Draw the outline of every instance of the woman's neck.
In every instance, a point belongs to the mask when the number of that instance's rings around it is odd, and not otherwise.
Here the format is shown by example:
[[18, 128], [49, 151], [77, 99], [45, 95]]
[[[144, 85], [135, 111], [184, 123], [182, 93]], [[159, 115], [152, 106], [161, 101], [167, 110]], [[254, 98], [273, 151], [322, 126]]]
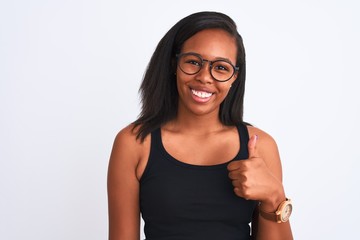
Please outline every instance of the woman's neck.
[[167, 123], [162, 127], [167, 130], [177, 132], [185, 132], [190, 134], [199, 135], [205, 135], [224, 130], [225, 126], [221, 123], [217, 112], [202, 115], [188, 114], [184, 114], [179, 112], [176, 118]]

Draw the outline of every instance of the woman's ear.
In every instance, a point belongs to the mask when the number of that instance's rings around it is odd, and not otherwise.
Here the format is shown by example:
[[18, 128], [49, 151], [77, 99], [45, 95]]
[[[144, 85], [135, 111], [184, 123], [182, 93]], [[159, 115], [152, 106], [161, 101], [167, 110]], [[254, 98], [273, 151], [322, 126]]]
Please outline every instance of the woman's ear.
[[238, 72], [236, 72], [230, 81], [231, 82], [230, 87], [232, 86], [232, 85], [236, 80], [238, 76]]

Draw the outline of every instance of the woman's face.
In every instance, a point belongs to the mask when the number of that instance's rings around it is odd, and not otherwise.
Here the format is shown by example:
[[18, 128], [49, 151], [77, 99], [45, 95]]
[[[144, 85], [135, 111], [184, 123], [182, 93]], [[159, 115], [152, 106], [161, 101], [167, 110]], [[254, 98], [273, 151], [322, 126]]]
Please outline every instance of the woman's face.
[[[220, 105], [227, 95], [232, 84], [235, 80], [237, 76], [237, 71], [228, 81], [222, 82], [215, 81], [213, 77], [222, 74], [223, 69], [221, 64], [219, 67], [213, 66], [213, 75], [210, 74], [210, 69], [209, 62], [204, 61], [200, 71], [194, 74], [190, 75], [181, 70], [178, 63], [176, 74], [177, 78], [177, 85], [179, 96], [179, 111], [180, 110], [198, 115], [202, 115], [212, 113], [218, 114]], [[232, 63], [235, 67], [236, 63], [237, 46], [235, 38], [225, 31], [220, 29], [208, 29], [199, 32], [187, 40], [184, 44], [180, 54], [189, 53], [195, 53], [199, 55], [204, 59], [209, 61], [224, 60]], [[189, 66], [190, 69], [199, 63], [199, 61], [193, 61], [193, 57], [186, 60], [185, 64], [187, 64], [184, 68]], [[220, 73], [215, 72], [220, 70]]]

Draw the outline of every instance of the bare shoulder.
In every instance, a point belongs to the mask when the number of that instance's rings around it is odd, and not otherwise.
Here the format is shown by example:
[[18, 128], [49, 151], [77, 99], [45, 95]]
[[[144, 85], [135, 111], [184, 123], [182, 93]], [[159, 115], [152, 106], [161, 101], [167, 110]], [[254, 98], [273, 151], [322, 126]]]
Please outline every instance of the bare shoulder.
[[277, 145], [275, 140], [269, 133], [265, 132], [265, 131], [253, 126], [247, 126], [249, 134], [250, 137], [254, 135], [257, 135], [258, 137], [258, 141], [257, 141], [259, 149], [257, 150], [270, 151], [277, 150]]
[[114, 145], [114, 147], [123, 147], [121, 146], [130, 147], [135, 147], [135, 148], [139, 146], [141, 142], [140, 141], [136, 139], [136, 128], [135, 130], [133, 124], [130, 124], [122, 129], [118, 132], [115, 138]]
[[133, 129], [132, 125], [129, 125], [119, 131], [116, 136], [113, 145], [110, 160], [110, 164], [112, 165], [125, 164], [125, 162], [129, 165], [136, 166], [138, 160], [138, 156], [136, 156], [136, 149], [139, 147], [136, 139], [136, 135]]
[[150, 136], [148, 136], [142, 141], [139, 139], [137, 139], [137, 128], [134, 128], [134, 124], [130, 124], [119, 131], [116, 136], [114, 142], [111, 154], [110, 160], [110, 164], [115, 165], [121, 164], [122, 165], [126, 165], [134, 170], [133, 173], [136, 173], [137, 177], [142, 174], [141, 167], [147, 163], [144, 163], [147, 158], [150, 147]]
[[256, 149], [261, 158], [262, 157], [269, 168], [281, 181], [282, 178], [282, 172], [280, 156], [277, 144], [275, 140], [269, 133], [265, 132], [265, 131], [253, 126], [248, 126], [249, 137], [250, 135], [250, 137], [257, 134], [258, 138], [256, 145]]

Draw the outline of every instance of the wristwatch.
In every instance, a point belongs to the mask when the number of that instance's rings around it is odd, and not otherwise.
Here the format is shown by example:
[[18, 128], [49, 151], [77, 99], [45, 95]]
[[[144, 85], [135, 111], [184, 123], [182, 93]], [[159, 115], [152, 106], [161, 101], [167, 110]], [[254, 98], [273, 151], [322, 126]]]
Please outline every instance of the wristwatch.
[[279, 223], [286, 222], [288, 221], [292, 212], [292, 203], [290, 199], [287, 199], [281, 203], [276, 211], [272, 213], [261, 211], [260, 207], [259, 209], [260, 215], [266, 219], [272, 221]]

